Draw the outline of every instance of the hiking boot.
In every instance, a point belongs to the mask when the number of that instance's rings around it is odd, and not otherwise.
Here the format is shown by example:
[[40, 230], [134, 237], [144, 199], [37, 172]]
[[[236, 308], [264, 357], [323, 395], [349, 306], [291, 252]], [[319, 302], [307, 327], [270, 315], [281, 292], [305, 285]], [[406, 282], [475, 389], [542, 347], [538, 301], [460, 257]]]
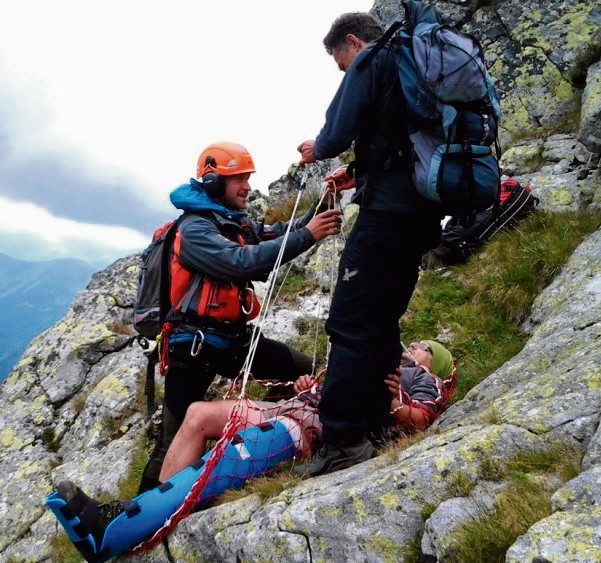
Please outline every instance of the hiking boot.
[[333, 472], [347, 468], [370, 459], [375, 454], [375, 448], [367, 438], [363, 438], [359, 443], [352, 445], [344, 445], [332, 442], [324, 442], [308, 462], [295, 468], [292, 472], [299, 477], [307, 475], [312, 477]]
[[[58, 496], [64, 500], [67, 504], [67, 509], [70, 514], [69, 519], [77, 516], [80, 521], [77, 531], [78, 535], [84, 539], [89, 533], [94, 537], [97, 547], [101, 545], [104, 534], [108, 524], [124, 511], [124, 503], [118, 501], [114, 501], [103, 504], [87, 495], [78, 487], [73, 483], [69, 481], [63, 481], [58, 484], [57, 490]], [[75, 544], [87, 560], [90, 553], [85, 553], [81, 550], [79, 545]]]

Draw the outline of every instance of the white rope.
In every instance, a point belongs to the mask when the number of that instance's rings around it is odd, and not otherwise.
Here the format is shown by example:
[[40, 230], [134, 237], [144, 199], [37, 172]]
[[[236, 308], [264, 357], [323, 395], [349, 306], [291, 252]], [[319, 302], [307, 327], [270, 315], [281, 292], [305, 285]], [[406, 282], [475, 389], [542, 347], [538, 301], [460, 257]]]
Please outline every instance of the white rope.
[[[330, 271], [329, 280], [330, 284], [329, 293], [329, 305], [331, 306], [335, 285], [336, 276], [337, 272], [336, 267], [337, 263], [338, 237], [342, 238], [343, 242], [346, 243], [346, 239], [343, 231], [344, 221], [343, 222], [344, 215], [340, 215], [341, 221], [339, 234], [331, 238], [331, 251], [329, 255], [330, 259]], [[340, 201], [337, 197], [332, 197], [329, 202], [328, 208], [342, 211]], [[328, 186], [326, 182], [322, 186], [322, 192], [320, 202], [321, 204], [328, 193]], [[327, 368], [327, 363], [331, 348], [331, 343], [329, 339], [327, 341], [325, 359]], [[318, 324], [316, 323], [315, 341], [314, 348], [314, 365], [316, 360], [316, 356]], [[317, 320], [321, 311], [321, 302], [319, 302], [318, 315]]]
[[281, 266], [285, 249], [300, 200], [308, 178], [309, 167], [306, 165], [292, 213], [285, 232], [283, 236], [283, 240], [271, 274], [266, 294], [261, 305], [261, 312], [258, 320], [254, 325], [253, 331], [250, 339], [249, 350], [241, 371], [243, 375], [241, 394], [240, 397], [244, 398], [246, 391], [246, 387], [250, 373], [250, 368], [254, 359], [259, 340], [262, 330], [271, 303], [271, 299], [276, 282], [278, 273]]
[[279, 296], [284, 286], [288, 276], [292, 268], [293, 264], [292, 260], [288, 265], [286, 269], [286, 271], [280, 284], [278, 290], [274, 299], [273, 298], [273, 303], [277, 303], [279, 298]]

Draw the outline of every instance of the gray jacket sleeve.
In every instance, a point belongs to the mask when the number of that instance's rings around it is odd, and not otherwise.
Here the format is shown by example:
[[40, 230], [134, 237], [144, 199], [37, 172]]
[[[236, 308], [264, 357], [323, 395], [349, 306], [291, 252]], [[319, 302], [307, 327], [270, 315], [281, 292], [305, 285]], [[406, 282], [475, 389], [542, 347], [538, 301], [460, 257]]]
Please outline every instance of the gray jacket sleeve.
[[[180, 227], [181, 245], [180, 262], [186, 268], [225, 281], [243, 282], [263, 279], [273, 268], [284, 239], [281, 235], [272, 240], [265, 241], [258, 244], [241, 246], [222, 235], [217, 227], [210, 219], [198, 216], [184, 221]], [[309, 249], [315, 242], [310, 232], [304, 226], [291, 232], [288, 238], [282, 262], [289, 261]]]

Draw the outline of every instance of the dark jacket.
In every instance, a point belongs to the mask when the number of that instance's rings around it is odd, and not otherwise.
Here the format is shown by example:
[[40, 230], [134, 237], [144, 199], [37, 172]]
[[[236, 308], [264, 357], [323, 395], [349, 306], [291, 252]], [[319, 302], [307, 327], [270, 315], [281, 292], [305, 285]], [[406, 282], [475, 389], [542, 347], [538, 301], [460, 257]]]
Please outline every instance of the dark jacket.
[[[170, 196], [173, 206], [191, 214], [182, 221], [179, 228], [182, 244], [180, 262], [186, 269], [208, 275], [217, 280], [240, 282], [265, 280], [273, 268], [284, 239], [283, 235], [289, 223], [279, 222], [264, 229], [258, 224], [251, 224], [244, 213], [230, 210], [209, 198], [202, 188], [202, 184], [192, 179], [190, 183], [182, 185], [174, 190]], [[314, 205], [304, 216], [294, 221], [287, 242], [283, 257], [283, 262], [291, 260], [310, 248], [315, 242], [310, 232], [304, 227], [310, 220], [315, 210]], [[244, 247], [235, 241], [239, 234], [247, 241]]]
[[407, 134], [403, 110], [403, 97], [396, 64], [389, 48], [383, 48], [360, 73], [356, 67], [372, 48], [368, 47], [359, 54], [347, 71], [326, 113], [326, 123], [315, 140], [314, 153], [317, 160], [335, 157], [351, 147], [353, 140], [356, 163], [355, 177], [357, 190], [354, 201], [366, 209], [410, 213], [426, 210], [432, 210], [432, 206], [419, 195], [412, 180], [409, 165], [411, 161], [410, 154], [398, 154], [404, 148], [407, 153]]

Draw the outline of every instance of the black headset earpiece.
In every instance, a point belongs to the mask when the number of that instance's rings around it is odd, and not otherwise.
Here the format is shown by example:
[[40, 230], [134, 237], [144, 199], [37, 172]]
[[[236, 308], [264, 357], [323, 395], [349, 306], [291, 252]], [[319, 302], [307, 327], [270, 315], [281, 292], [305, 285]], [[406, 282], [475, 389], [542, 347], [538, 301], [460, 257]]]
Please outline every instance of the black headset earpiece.
[[222, 176], [217, 173], [211, 172], [202, 175], [202, 184], [205, 191], [212, 199], [217, 199], [222, 197], [225, 193], [225, 180]]
[[[202, 182], [205, 192], [213, 199], [221, 198], [225, 193], [226, 183], [224, 177], [216, 172], [208, 172], [202, 176]], [[208, 156], [205, 161], [205, 166], [216, 167], [216, 162], [214, 158], [210, 156]]]

